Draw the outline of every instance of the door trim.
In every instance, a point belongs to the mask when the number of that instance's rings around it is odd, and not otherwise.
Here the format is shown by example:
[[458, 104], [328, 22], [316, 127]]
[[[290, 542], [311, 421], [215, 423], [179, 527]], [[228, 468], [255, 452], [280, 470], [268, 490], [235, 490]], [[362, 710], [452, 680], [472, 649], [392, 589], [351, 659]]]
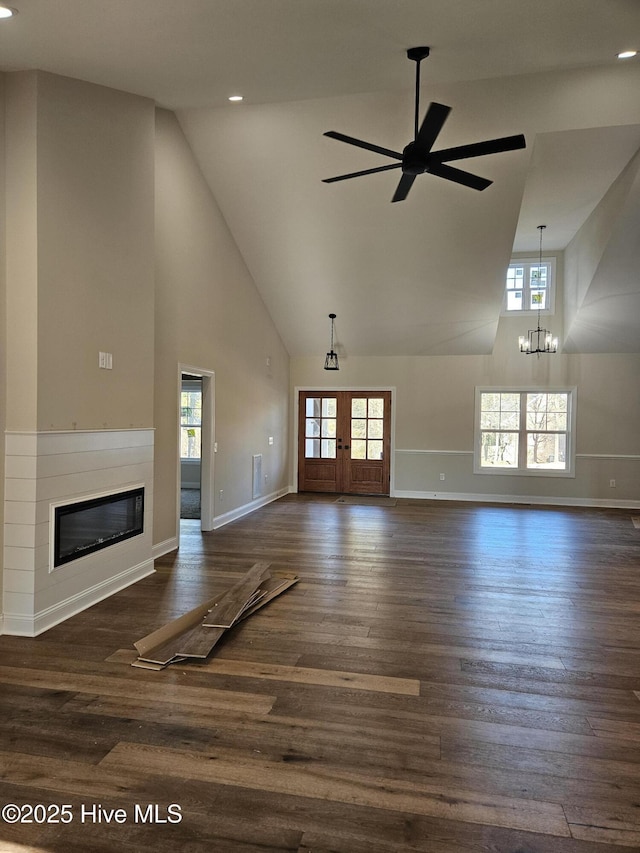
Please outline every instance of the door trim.
[[294, 386], [295, 403], [293, 409], [293, 448], [292, 452], [293, 464], [293, 481], [290, 492], [298, 493], [298, 472], [299, 408], [300, 392], [310, 392], [327, 393], [343, 391], [350, 392], [363, 392], [368, 393], [378, 391], [390, 392], [391, 396], [390, 468], [390, 476], [389, 493], [390, 497], [395, 497], [395, 443], [396, 409], [395, 400], [396, 386], [375, 385], [361, 386], [340, 386], [330, 385], [326, 386], [308, 385]]
[[176, 535], [178, 547], [180, 543], [180, 491], [181, 487], [180, 458], [180, 411], [182, 380], [183, 373], [202, 377], [201, 478], [201, 531], [210, 531], [214, 529], [214, 456], [215, 434], [215, 371], [179, 362], [177, 377], [177, 435], [176, 448], [177, 470], [176, 497]]

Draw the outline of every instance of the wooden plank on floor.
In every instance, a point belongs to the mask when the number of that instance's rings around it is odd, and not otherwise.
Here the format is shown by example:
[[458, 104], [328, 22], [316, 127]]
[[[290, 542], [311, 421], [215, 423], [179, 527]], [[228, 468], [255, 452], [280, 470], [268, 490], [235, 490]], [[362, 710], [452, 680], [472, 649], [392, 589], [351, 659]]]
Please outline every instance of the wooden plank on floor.
[[[163, 656], [161, 651], [166, 644], [196, 625], [200, 624], [209, 611], [225, 600], [229, 593], [244, 582], [246, 575], [227, 591], [222, 592], [200, 605], [134, 643], [135, 648], [143, 659], [150, 659], [149, 654], [153, 657], [158, 655]], [[263, 571], [268, 570], [269, 563], [262, 562], [254, 565], [250, 571], [254, 571], [259, 564]]]
[[215, 603], [208, 614], [204, 619], [203, 624], [215, 628], [228, 628], [232, 626], [247, 604], [248, 599], [252, 596], [262, 580], [266, 580], [269, 575], [264, 574], [269, 571], [270, 562], [259, 561], [249, 570], [245, 576], [228, 590], [220, 601]]
[[[226, 632], [225, 628], [215, 628], [203, 625], [201, 619], [197, 624], [184, 633], [173, 638], [160, 647], [140, 656], [140, 660], [166, 665], [185, 658], [192, 658], [203, 659], [207, 658], [215, 646]], [[292, 577], [274, 577], [261, 582], [262, 595], [256, 600], [250, 599], [251, 603], [238, 617], [237, 622], [242, 621], [282, 593], [298, 580], [294, 574]]]
[[154, 653], [167, 643], [196, 625], [199, 624], [213, 606], [225, 596], [223, 592], [188, 612], [134, 643], [134, 645], [140, 656], [144, 657], [150, 653]]

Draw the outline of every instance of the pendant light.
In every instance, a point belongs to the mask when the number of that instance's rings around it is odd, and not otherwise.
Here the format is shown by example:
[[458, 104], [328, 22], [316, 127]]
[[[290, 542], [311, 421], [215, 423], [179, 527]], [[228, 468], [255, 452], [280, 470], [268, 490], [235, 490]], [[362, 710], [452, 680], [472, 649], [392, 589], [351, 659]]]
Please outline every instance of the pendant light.
[[[528, 337], [522, 336], [519, 337], [519, 346], [520, 352], [527, 354], [556, 353], [558, 346], [558, 338], [554, 337], [552, 332], [542, 328], [540, 324], [542, 293], [537, 295], [538, 302], [537, 323], [537, 328], [533, 330], [528, 330]], [[538, 228], [540, 233], [539, 246], [539, 262], [537, 274], [540, 281], [542, 273], [542, 234], [547, 225], [539, 225]]]
[[335, 312], [328, 315], [331, 321], [331, 327], [330, 350], [326, 355], [324, 366], [324, 370], [339, 370], [339, 366], [338, 355], [333, 351], [334, 333], [334, 321], [336, 317]]

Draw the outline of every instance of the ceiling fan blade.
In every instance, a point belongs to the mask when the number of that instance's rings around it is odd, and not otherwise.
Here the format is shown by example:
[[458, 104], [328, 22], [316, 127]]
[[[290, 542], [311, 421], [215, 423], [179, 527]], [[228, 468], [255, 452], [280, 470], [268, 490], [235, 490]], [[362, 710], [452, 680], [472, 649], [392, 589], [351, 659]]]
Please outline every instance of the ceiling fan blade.
[[451, 109], [450, 107], [434, 102], [431, 103], [416, 137], [416, 147], [422, 155], [429, 153], [448, 116]]
[[526, 147], [526, 142], [523, 134], [517, 135], [459, 146], [434, 152], [432, 152], [432, 156], [439, 162], [470, 158], [513, 150], [521, 149]]
[[415, 180], [416, 175], [407, 174], [403, 174], [399, 182], [391, 202], [397, 202], [405, 200]]
[[485, 189], [493, 183], [492, 181], [441, 163], [429, 164], [428, 173], [441, 177], [480, 191]]
[[367, 150], [400, 160], [402, 160], [402, 153], [397, 152], [357, 139], [335, 131], [324, 132], [323, 135]]
[[400, 163], [387, 165], [379, 167], [342, 175], [326, 179], [321, 179], [326, 183], [331, 183], [348, 179], [364, 175], [373, 174], [379, 172], [401, 168], [402, 164]]

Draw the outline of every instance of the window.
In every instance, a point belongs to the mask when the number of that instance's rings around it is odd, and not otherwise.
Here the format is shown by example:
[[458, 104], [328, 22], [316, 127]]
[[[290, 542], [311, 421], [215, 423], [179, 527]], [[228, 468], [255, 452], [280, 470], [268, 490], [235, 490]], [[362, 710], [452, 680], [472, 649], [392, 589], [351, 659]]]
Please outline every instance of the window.
[[520, 390], [476, 389], [476, 414], [475, 473], [510, 473], [557, 476], [573, 476], [573, 437], [575, 417], [575, 389]]
[[183, 380], [181, 394], [180, 429], [180, 454], [182, 459], [194, 459], [199, 460], [201, 456], [202, 403], [202, 388], [200, 380]]
[[530, 312], [539, 310], [544, 313], [554, 313], [554, 298], [555, 258], [547, 258], [542, 260], [542, 264], [537, 260], [530, 259], [514, 260], [510, 263], [507, 272], [505, 298], [503, 314], [511, 314], [515, 312]]

